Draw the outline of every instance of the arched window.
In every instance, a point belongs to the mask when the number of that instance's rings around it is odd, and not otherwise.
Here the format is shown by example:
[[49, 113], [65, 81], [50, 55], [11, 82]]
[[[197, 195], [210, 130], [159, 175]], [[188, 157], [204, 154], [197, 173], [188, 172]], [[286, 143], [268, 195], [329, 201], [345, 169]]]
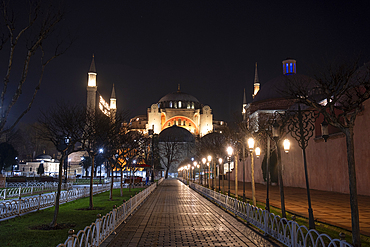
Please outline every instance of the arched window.
[[181, 108], [182, 104], [180, 100], [178, 103], [178, 108]]
[[191, 108], [194, 109], [194, 102], [192, 102]]
[[169, 102], [169, 107], [172, 108], [172, 101]]
[[190, 109], [190, 102], [188, 102], [187, 105], [187, 109]]
[[178, 124], [180, 127], [181, 123], [181, 119], [178, 119]]
[[295, 72], [293, 70], [293, 63], [290, 63], [290, 73], [291, 73]]
[[174, 108], [177, 108], [177, 102], [174, 102]]

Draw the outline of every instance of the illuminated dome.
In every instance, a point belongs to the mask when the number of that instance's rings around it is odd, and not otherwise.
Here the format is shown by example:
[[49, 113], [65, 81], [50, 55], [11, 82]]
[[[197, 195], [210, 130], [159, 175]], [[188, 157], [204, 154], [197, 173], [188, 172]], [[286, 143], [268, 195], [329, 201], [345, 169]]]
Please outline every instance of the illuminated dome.
[[195, 139], [193, 135], [187, 130], [184, 128], [176, 126], [178, 125], [174, 125], [172, 126], [167, 128], [162, 131], [161, 132], [159, 135], [158, 140], [159, 138], [159, 142], [195, 142]]
[[197, 98], [189, 94], [180, 91], [180, 87], [177, 88], [179, 89], [175, 92], [170, 93], [161, 98], [158, 103], [161, 109], [168, 108], [189, 109], [200, 109], [201, 105]]

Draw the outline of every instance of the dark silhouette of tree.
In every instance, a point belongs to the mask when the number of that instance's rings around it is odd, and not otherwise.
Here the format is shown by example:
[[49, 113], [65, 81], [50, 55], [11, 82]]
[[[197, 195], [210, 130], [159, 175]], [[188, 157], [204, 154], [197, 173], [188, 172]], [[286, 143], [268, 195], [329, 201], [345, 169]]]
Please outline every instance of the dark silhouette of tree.
[[80, 164], [83, 168], [85, 171], [86, 177], [87, 179], [88, 174], [88, 170], [91, 165], [91, 157], [87, 156], [84, 156], [80, 159], [82, 159], [80, 163]]
[[13, 165], [17, 164], [16, 157], [18, 156], [18, 152], [14, 148], [12, 145], [6, 142], [4, 142], [0, 144], [0, 174], [1, 174], [3, 169], [6, 169], [12, 166]]
[[50, 141], [54, 145], [61, 155], [59, 166], [58, 190], [56, 196], [56, 200], [54, 214], [52, 222], [49, 225], [54, 228], [57, 224], [57, 218], [59, 210], [59, 203], [62, 181], [62, 175], [63, 163], [70, 153], [80, 151], [76, 144], [81, 141], [84, 132], [84, 128], [86, 120], [85, 116], [86, 116], [84, 108], [77, 106], [69, 105], [61, 103], [58, 103], [55, 107], [51, 108], [47, 111], [41, 113], [38, 128], [39, 138]]
[[[7, 62], [0, 99], [0, 136], [12, 130], [19, 122], [27, 112], [29, 112], [40, 88], [45, 70], [46, 66], [54, 59], [64, 53], [71, 43], [65, 44], [57, 37], [66, 37], [65, 35], [53, 37], [55, 30], [61, 31], [60, 24], [64, 18], [63, 10], [59, 8], [59, 4], [46, 4], [42, 1], [30, 1], [29, 4], [20, 4], [15, 1], [2, 1], [0, 5], [2, 20], [0, 23], [0, 49]], [[30, 73], [39, 73], [37, 82], [33, 86], [33, 92], [27, 89], [30, 83], [27, 79]], [[22, 9], [29, 6], [28, 16], [15, 16], [13, 9]], [[13, 110], [13, 106], [22, 101], [21, 98], [26, 100], [21, 105], [23, 109], [17, 113]], [[30, 61], [38, 61], [36, 64]], [[12, 116], [10, 120], [8, 116]]]
[[370, 98], [370, 62], [359, 68], [357, 62], [345, 62], [341, 64], [331, 64], [315, 76], [315, 80], [307, 81], [301, 81], [287, 80], [288, 88], [283, 94], [317, 111], [324, 116], [327, 123], [337, 128], [345, 134], [347, 149], [347, 156], [349, 181], [350, 199], [352, 222], [352, 237], [353, 245], [357, 247], [361, 246], [360, 237], [359, 218], [356, 177], [354, 149], [354, 129], [356, 117], [363, 111], [363, 103]]
[[44, 168], [43, 163], [40, 163], [39, 167], [37, 169], [37, 174], [41, 176], [42, 175], [44, 174]]

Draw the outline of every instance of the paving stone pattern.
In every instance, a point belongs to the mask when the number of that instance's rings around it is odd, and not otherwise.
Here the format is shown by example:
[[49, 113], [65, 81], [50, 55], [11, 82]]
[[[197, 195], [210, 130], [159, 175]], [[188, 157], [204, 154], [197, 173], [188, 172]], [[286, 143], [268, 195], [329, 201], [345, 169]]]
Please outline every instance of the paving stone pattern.
[[164, 181], [149, 198], [128, 221], [117, 228], [115, 237], [112, 236], [100, 246], [118, 247], [116, 246], [277, 246], [264, 238], [261, 234], [256, 232], [237, 220], [231, 215], [216, 206], [177, 180], [169, 180]]

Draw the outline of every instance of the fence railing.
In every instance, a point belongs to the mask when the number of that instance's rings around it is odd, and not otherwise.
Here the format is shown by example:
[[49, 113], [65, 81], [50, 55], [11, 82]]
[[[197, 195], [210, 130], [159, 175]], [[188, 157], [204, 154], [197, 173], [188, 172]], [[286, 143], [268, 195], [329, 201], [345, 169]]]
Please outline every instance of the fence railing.
[[[0, 189], [0, 200], [5, 200], [9, 198], [19, 197], [37, 194], [49, 192], [56, 191], [58, 187], [58, 183], [15, 183], [20, 186], [17, 187], [13, 186], [4, 189]], [[72, 189], [72, 184], [70, 183], [64, 184], [63, 182], [62, 187], [63, 190]]]
[[343, 239], [333, 239], [326, 234], [320, 234], [316, 229], [308, 229], [306, 226], [300, 225], [294, 220], [288, 220], [279, 216], [245, 202], [240, 201], [235, 198], [231, 197], [209, 189], [197, 184], [180, 179], [182, 181], [193, 189], [212, 201], [243, 219], [247, 222], [255, 226], [261, 230], [267, 235], [269, 235], [285, 245], [291, 247], [315, 246], [330, 247], [353, 247]]
[[132, 214], [135, 210], [155, 189], [164, 179], [162, 177], [158, 182], [153, 184], [147, 188], [125, 202], [120, 206], [114, 209], [102, 217], [99, 215], [95, 222], [81, 230], [75, 235], [73, 231], [69, 231], [69, 238], [62, 244], [60, 244], [56, 247], [69, 247], [84, 246], [95, 247], [100, 245], [128, 216]]
[[[18, 216], [25, 213], [55, 205], [56, 197], [56, 193], [40, 194], [37, 196], [30, 197], [22, 199], [9, 200], [0, 202], [0, 219], [2, 219], [14, 216]], [[71, 201], [81, 198], [89, 196], [90, 191], [88, 187], [83, 188], [75, 189], [70, 190], [62, 191], [60, 197], [60, 204]], [[104, 185], [102, 186], [93, 186], [93, 193], [96, 194], [104, 192], [110, 190], [110, 185]]]

